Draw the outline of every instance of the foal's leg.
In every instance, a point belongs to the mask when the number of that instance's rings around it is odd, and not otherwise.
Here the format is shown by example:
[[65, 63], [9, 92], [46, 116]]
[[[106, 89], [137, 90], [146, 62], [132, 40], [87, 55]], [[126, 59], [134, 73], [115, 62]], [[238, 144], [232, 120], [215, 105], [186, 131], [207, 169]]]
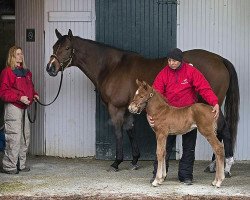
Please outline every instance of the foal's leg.
[[214, 132], [211, 132], [210, 134], [206, 136], [208, 141], [210, 144], [215, 154], [216, 160], [216, 172], [215, 179], [212, 183], [212, 185], [217, 186], [215, 187], [220, 187], [222, 182], [223, 181], [225, 177], [224, 172], [224, 148], [222, 143], [220, 142], [219, 141]]
[[166, 153], [166, 136], [162, 134], [157, 135], [157, 150], [156, 155], [157, 153], [158, 166], [156, 175], [155, 179], [152, 183], [153, 186], [157, 186], [163, 183], [165, 177], [163, 177], [163, 170], [164, 168], [163, 163], [165, 166], [165, 161], [164, 163], [165, 158], [164, 156]]
[[[230, 170], [234, 162], [233, 153], [233, 149], [232, 140], [229, 129], [228, 125], [222, 112], [220, 111], [218, 122], [217, 137], [219, 140], [220, 141], [224, 140], [223, 141], [225, 152], [225, 156], [226, 160], [225, 165], [225, 176], [227, 177], [231, 177], [231, 173]], [[216, 171], [216, 167], [215, 156], [213, 153], [212, 161], [206, 168], [204, 171], [207, 172], [214, 172]]]
[[163, 171], [162, 169], [163, 173], [162, 178], [164, 182], [165, 179], [167, 174], [166, 169], [166, 156], [167, 154], [166, 149], [167, 137], [166, 135], [166, 140], [164, 149], [163, 162]]
[[[173, 152], [173, 148], [175, 144], [176, 139], [176, 135], [169, 135], [167, 136], [166, 149], [166, 156], [165, 160], [166, 168], [166, 174], [168, 171], [169, 165], [169, 161], [170, 157]], [[157, 170], [158, 163], [157, 159], [157, 155], [156, 157], [153, 165], [154, 167], [152, 180], [151, 178], [150, 183], [152, 183], [155, 178]]]

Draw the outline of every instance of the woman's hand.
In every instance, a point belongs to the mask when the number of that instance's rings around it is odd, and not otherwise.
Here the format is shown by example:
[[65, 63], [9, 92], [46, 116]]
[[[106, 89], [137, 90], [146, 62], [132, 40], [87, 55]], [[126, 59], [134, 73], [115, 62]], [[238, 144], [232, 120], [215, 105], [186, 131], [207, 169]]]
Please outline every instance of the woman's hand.
[[150, 126], [153, 127], [154, 127], [154, 122], [153, 118], [149, 115], [147, 113], [147, 120]]
[[38, 99], [39, 101], [39, 96], [38, 95], [34, 95], [34, 98], [33, 98], [36, 103]]
[[21, 96], [20, 101], [25, 104], [28, 105], [30, 104], [30, 102], [27, 96]]

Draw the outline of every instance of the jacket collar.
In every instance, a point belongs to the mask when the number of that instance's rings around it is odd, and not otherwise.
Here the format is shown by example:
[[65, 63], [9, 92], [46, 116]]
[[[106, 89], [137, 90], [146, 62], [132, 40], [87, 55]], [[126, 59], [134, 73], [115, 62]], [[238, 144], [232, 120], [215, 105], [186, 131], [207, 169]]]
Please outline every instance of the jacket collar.
[[27, 69], [22, 68], [24, 67], [16, 67], [16, 68], [12, 70], [14, 74], [18, 77], [26, 77], [27, 73], [29, 70]]

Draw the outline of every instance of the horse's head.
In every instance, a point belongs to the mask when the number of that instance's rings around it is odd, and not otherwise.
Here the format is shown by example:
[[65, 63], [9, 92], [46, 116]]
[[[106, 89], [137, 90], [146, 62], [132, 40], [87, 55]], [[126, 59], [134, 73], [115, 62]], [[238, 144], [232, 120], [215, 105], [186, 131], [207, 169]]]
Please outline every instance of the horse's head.
[[128, 108], [130, 112], [136, 114], [140, 114], [142, 110], [146, 107], [148, 101], [153, 95], [153, 91], [152, 87], [151, 87], [144, 81], [142, 82], [137, 79], [136, 82], [139, 87], [138, 88], [133, 98], [133, 99]]
[[58, 72], [58, 71], [62, 71], [66, 68], [70, 66], [71, 66], [72, 61], [74, 54], [74, 49], [72, 43], [73, 35], [70, 29], [67, 35], [62, 36], [56, 28], [55, 32], [58, 39], [58, 41], [54, 44], [53, 49], [53, 53], [50, 57], [50, 59], [47, 65], [46, 70], [50, 76], [56, 76]]

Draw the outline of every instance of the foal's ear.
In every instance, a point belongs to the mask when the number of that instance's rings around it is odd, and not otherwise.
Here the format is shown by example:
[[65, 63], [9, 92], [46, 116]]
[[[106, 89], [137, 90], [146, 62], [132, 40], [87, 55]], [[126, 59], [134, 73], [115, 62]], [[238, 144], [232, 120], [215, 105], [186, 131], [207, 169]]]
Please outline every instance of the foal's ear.
[[69, 29], [68, 34], [69, 38], [71, 39], [73, 36], [71, 29]]
[[136, 83], [138, 86], [142, 85], [141, 81], [138, 80], [140, 79], [136, 79]]
[[142, 83], [144, 87], [144, 88], [146, 91], [149, 87], [150, 89], [150, 87], [147, 82], [143, 81]]
[[147, 86], [147, 84], [144, 80], [143, 82], [143, 85], [146, 86]]
[[60, 32], [56, 29], [55, 28], [55, 32], [58, 39], [60, 39], [62, 36]]

